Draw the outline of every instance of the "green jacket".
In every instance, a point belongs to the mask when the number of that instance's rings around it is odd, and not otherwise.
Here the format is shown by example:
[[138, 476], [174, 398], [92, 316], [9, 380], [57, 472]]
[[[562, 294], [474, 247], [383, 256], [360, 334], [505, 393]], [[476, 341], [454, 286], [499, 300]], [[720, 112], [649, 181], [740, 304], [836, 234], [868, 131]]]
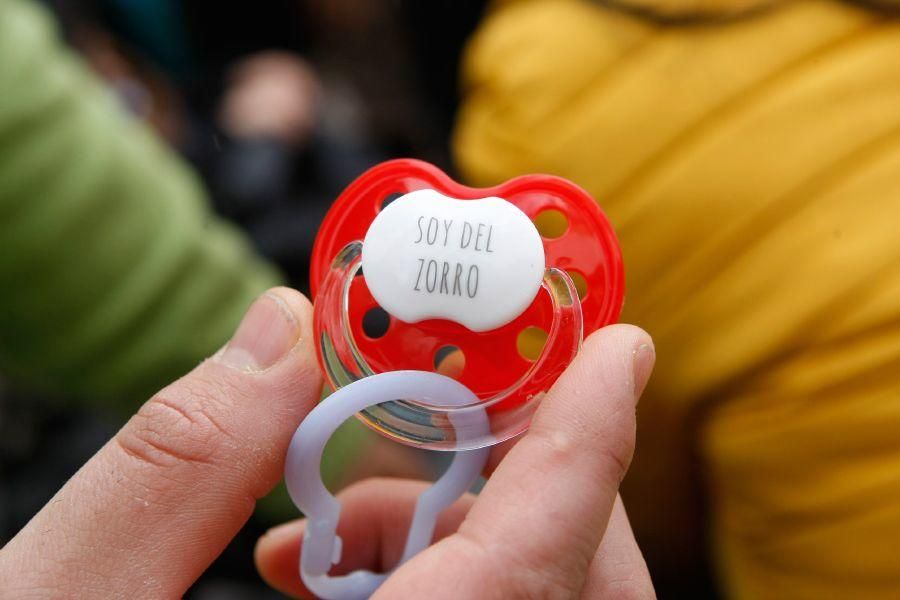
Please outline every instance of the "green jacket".
[[59, 41], [52, 19], [36, 4], [19, 0], [0, 0], [0, 371], [5, 376], [52, 393], [112, 400], [142, 399], [213, 352], [226, 341], [253, 297], [278, 281], [277, 273], [254, 254], [237, 230], [211, 214], [202, 187], [187, 167], [143, 126], [125, 114], [116, 100]]

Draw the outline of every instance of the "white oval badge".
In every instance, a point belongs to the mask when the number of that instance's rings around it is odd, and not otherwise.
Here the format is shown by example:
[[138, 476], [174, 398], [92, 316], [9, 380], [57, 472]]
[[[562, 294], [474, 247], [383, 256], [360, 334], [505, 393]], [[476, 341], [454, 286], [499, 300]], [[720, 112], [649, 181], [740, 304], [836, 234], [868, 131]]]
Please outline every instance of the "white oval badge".
[[545, 267], [545, 256], [540, 236], [531, 220], [514, 205], [498, 197], [475, 200], [459, 200], [445, 196], [434, 190], [417, 190], [396, 199], [378, 214], [366, 234], [362, 251], [363, 274], [373, 297], [388, 313], [408, 323], [435, 318], [452, 320], [476, 332], [491, 330], [507, 324], [518, 316], [531, 304], [539, 290]]

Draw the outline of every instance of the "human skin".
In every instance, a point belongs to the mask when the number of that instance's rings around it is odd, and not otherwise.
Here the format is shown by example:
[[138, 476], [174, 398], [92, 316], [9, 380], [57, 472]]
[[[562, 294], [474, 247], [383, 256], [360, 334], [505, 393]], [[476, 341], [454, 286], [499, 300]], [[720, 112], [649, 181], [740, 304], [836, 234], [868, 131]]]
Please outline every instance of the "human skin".
[[[214, 356], [154, 396], [56, 495], [0, 553], [0, 588], [15, 598], [74, 597], [180, 598], [247, 521], [255, 505], [281, 478], [286, 448], [297, 425], [318, 401], [322, 381], [316, 364], [310, 303], [295, 290], [276, 288], [261, 296], [251, 307], [231, 341]], [[375, 597], [542, 597], [654, 597], [652, 585], [617, 492], [632, 455], [635, 431], [635, 405], [652, 369], [654, 354], [648, 334], [633, 326], [615, 325], [596, 332], [543, 401], [527, 434], [495, 451], [493, 473], [479, 497], [466, 496], [441, 515], [435, 544], [392, 573]], [[339, 496], [344, 505], [339, 533], [344, 539], [342, 570], [389, 567], [401, 551], [407, 517], [424, 483], [378, 479], [351, 486]], [[274, 528], [259, 541], [255, 558], [261, 574], [273, 587], [294, 596], [305, 596], [297, 571], [303, 520]]]

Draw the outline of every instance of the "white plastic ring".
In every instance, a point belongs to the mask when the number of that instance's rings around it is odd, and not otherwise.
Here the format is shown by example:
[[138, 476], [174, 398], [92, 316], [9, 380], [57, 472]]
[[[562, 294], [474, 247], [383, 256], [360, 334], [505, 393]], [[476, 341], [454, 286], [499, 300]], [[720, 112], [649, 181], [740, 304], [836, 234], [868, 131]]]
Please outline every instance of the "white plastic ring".
[[[320, 465], [325, 444], [339, 426], [356, 413], [374, 405], [399, 399], [440, 407], [470, 406], [479, 402], [475, 394], [459, 382], [439, 374], [421, 371], [395, 371], [370, 376], [342, 387], [316, 406], [303, 421], [293, 436], [286, 459], [285, 480], [290, 497], [307, 519], [300, 565], [301, 577], [307, 588], [319, 597], [330, 600], [345, 600], [369, 597], [390, 574], [359, 570], [343, 576], [332, 577], [326, 573], [341, 560], [341, 540], [336, 531], [341, 509], [340, 503], [325, 487], [321, 478]], [[489, 454], [489, 447], [456, 453], [448, 470], [418, 499], [400, 565], [430, 544], [438, 514], [470, 489], [482, 471]], [[470, 410], [458, 414], [448, 413], [456, 431], [479, 437], [490, 436], [488, 416], [483, 410]], [[459, 439], [460, 446], [466, 446], [467, 440]]]

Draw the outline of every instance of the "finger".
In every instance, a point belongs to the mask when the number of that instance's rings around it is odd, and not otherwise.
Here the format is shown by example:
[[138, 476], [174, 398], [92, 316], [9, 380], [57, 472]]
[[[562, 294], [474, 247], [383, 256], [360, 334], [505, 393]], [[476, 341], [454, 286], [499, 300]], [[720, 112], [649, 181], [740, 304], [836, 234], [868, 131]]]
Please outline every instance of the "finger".
[[[418, 498], [431, 484], [419, 481], [384, 479], [369, 479], [349, 487], [338, 495], [342, 508], [337, 534], [342, 537], [342, 557], [332, 574], [345, 574], [358, 569], [385, 572], [393, 568], [402, 555], [412, 515]], [[257, 543], [255, 557], [258, 571], [264, 580], [276, 590], [293, 597], [307, 597], [311, 594], [302, 584], [298, 571], [305, 520], [296, 520], [270, 530]], [[455, 531], [475, 500], [473, 495], [465, 495], [440, 514], [435, 530], [435, 540], [441, 539]]]
[[492, 447], [487, 461], [482, 473], [485, 478], [490, 477], [506, 456], [518, 442], [522, 438], [520, 436], [508, 440]]
[[583, 592], [581, 597], [585, 599], [612, 598], [652, 599], [656, 597], [646, 563], [634, 537], [621, 497], [617, 497], [604, 535], [597, 552], [591, 562]]
[[[399, 590], [443, 587], [463, 597], [476, 593], [488, 577], [493, 587], [512, 595], [524, 585], [536, 595], [578, 595], [585, 580], [587, 570], [602, 538], [623, 476], [631, 459], [635, 433], [635, 403], [648, 378], [654, 358], [652, 344], [646, 333], [632, 326], [618, 325], [602, 329], [587, 339], [582, 350], [544, 399], [526, 435], [512, 448], [491, 477], [457, 534], [443, 541], [441, 550], [422, 554], [399, 570], [380, 591], [387, 597]], [[467, 556], [461, 565], [447, 566], [450, 556]], [[426, 573], [427, 581], [418, 573]]]
[[297, 425], [319, 398], [320, 380], [316, 364], [309, 302], [296, 291], [277, 287], [255, 301], [226, 347], [186, 376], [159, 392], [67, 483], [47, 506], [9, 543], [0, 562], [0, 578], [14, 571], [16, 590], [42, 589], [49, 595], [65, 595], [74, 590], [93, 597], [180, 597], [221, 551], [250, 516], [256, 499], [267, 493], [281, 477], [286, 448]]

